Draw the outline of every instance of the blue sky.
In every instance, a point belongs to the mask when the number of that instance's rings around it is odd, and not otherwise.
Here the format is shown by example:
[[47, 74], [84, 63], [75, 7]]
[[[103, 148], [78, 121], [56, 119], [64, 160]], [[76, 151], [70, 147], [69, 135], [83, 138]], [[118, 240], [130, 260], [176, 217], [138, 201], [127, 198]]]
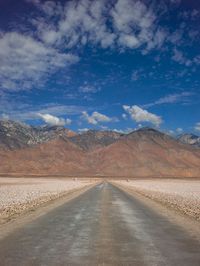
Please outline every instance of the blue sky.
[[0, 5], [0, 119], [11, 119], [25, 122], [35, 125], [46, 123], [52, 125], [63, 125], [74, 130], [97, 129], [114, 129], [125, 132], [144, 126], [151, 126], [175, 134], [179, 134], [183, 132], [193, 132], [199, 135], [200, 129], [200, 19], [200, 2], [191, 0], [118, 0], [108, 1], [104, 0], [54, 1], [28, 0], [2, 0]]

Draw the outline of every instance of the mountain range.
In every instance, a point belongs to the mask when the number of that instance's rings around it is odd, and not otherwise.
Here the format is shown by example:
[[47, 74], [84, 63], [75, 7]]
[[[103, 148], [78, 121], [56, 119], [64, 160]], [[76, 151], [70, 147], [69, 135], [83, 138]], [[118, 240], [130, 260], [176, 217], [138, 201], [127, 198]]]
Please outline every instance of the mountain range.
[[182, 142], [182, 143], [189, 144], [195, 146], [200, 147], [200, 137], [196, 135], [192, 134], [183, 134], [178, 136], [178, 140]]
[[113, 131], [103, 131], [91, 130], [78, 134], [66, 128], [57, 126], [42, 126], [34, 127], [21, 123], [10, 121], [0, 121], [0, 174], [20, 174], [27, 175], [31, 174], [40, 175], [91, 176], [103, 176], [146, 177], [195, 177], [200, 175], [200, 148], [196, 145], [183, 135], [177, 139], [159, 131], [151, 128], [142, 128], [127, 134], [123, 134]]

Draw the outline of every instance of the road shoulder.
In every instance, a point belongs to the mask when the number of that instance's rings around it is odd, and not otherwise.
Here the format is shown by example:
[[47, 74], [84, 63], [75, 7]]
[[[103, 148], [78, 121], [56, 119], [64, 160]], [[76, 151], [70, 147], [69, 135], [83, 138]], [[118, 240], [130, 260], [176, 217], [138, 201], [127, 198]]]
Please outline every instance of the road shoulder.
[[124, 186], [117, 184], [114, 182], [110, 182], [111, 184], [130, 196], [139, 201], [148, 208], [149, 208], [161, 216], [165, 219], [170, 220], [168, 221], [182, 228], [190, 235], [194, 238], [200, 241], [200, 232], [199, 228], [200, 226], [200, 222], [186, 215], [179, 212], [175, 209], [170, 208], [167, 206], [163, 204], [145, 196]]

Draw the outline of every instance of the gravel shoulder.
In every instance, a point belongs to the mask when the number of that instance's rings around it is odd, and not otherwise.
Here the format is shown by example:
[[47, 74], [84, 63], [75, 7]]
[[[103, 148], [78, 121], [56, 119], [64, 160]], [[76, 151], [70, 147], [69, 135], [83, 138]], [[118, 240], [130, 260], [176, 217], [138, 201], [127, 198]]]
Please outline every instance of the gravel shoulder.
[[11, 220], [15, 219], [17, 217], [34, 210], [57, 199], [62, 198], [77, 191], [88, 188], [96, 182], [86, 179], [79, 180], [75, 179], [66, 179], [50, 178], [52, 179], [44, 178], [0, 178], [0, 224], [4, 224]]
[[200, 221], [200, 179], [196, 180], [162, 179], [153, 179], [149, 180], [124, 180], [114, 181], [113, 183], [131, 192], [135, 192], [162, 204], [163, 205], [175, 210], [182, 214], [184, 214], [199, 221]]

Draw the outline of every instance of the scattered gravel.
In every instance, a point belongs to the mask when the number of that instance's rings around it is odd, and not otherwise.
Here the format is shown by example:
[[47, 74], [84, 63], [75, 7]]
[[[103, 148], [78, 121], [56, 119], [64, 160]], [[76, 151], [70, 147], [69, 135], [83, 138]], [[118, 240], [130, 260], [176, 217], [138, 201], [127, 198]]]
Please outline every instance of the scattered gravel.
[[140, 180], [120, 181], [116, 181], [115, 183], [123, 186], [134, 191], [144, 195], [152, 199], [164, 204], [192, 217], [197, 218], [195, 219], [200, 220], [200, 180], [176, 180], [178, 179], [172, 180], [158, 180]]
[[68, 180], [58, 179], [48, 179], [42, 178], [38, 179], [30, 178], [0, 178], [0, 222], [2, 223], [8, 220], [12, 217], [18, 215], [34, 208], [53, 199], [58, 198], [66, 194], [74, 191], [92, 184], [89, 180], [82, 180], [72, 179]]

